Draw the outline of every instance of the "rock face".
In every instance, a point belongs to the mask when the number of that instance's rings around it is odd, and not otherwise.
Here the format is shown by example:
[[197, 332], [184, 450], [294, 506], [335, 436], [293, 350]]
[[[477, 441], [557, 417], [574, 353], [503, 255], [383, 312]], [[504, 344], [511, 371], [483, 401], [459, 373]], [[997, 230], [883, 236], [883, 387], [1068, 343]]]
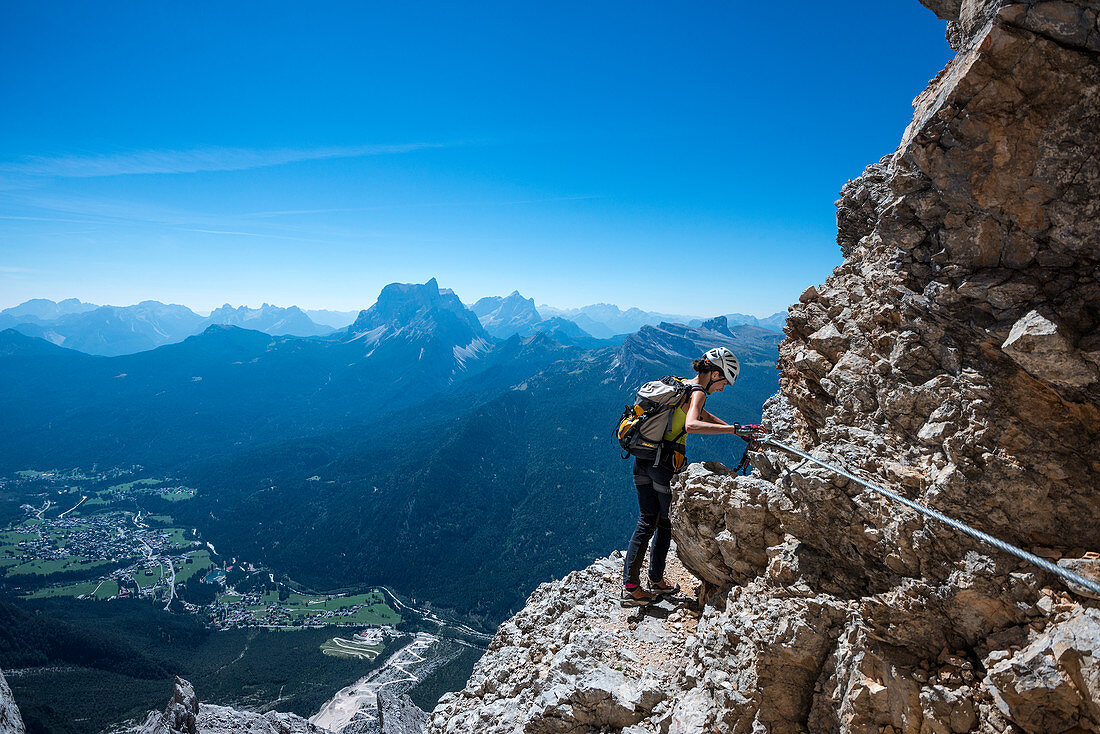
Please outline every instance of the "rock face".
[[[557, 734], [596, 731], [609, 727], [619, 732], [652, 731], [652, 727], [672, 720], [674, 699], [669, 697], [680, 689], [679, 678], [688, 660], [685, 653], [697, 620], [682, 608], [683, 598], [644, 610], [620, 608], [618, 603], [623, 561], [617, 553], [559, 581], [541, 585], [530, 598], [525, 609], [500, 627], [486, 655], [478, 663], [464, 691], [445, 694], [430, 719], [427, 731], [451, 734], [513, 734]], [[694, 581], [673, 557], [665, 576], [684, 585]], [[645, 722], [650, 729], [636, 729]]]
[[16, 705], [10, 687], [0, 670], [0, 734], [24, 734], [25, 728], [19, 711]]
[[428, 717], [427, 713], [418, 708], [407, 694], [394, 695], [381, 689], [378, 694], [379, 727], [382, 734], [421, 734], [425, 727]]
[[236, 710], [228, 707], [200, 704], [190, 683], [177, 676], [173, 696], [164, 712], [151, 712], [145, 722], [135, 730], [133, 734], [233, 734], [239, 732], [250, 732], [256, 734], [323, 734], [328, 731], [315, 726], [297, 715], [272, 712], [261, 714]]
[[[1100, 548], [1100, 115], [1100, 2], [928, 0], [926, 4], [948, 22], [948, 37], [958, 54], [919, 97], [899, 148], [843, 187], [838, 205], [838, 241], [846, 260], [823, 285], [809, 288], [791, 310], [780, 355], [780, 392], [766, 404], [765, 422], [780, 439], [1012, 543], [1088, 574], [1100, 563], [1084, 554]], [[444, 698], [430, 720], [429, 732], [724, 732], [1020, 732], [1100, 731], [1100, 608], [1093, 599], [1071, 593], [1052, 576], [814, 466], [770, 449], [756, 453], [752, 477], [739, 477], [717, 464], [694, 464], [678, 480], [672, 522], [680, 560], [699, 580], [700, 617], [680, 650], [657, 653], [647, 668], [617, 658], [624, 637], [602, 635], [601, 627], [612, 614], [581, 586], [620, 573], [612, 559], [536, 592], [518, 617], [504, 625], [464, 692]], [[655, 634], [671, 634], [668, 617], [651, 623]], [[641, 689], [661, 701], [642, 706]], [[659, 685], [645, 688], [650, 669]]]

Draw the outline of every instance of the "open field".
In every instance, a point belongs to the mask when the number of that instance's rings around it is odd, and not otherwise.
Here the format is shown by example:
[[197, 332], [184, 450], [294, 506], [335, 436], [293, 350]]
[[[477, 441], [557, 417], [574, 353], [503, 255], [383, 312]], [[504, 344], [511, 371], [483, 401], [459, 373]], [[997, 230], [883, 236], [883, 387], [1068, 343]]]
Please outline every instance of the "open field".
[[[30, 599], [47, 598], [66, 596], [75, 597], [93, 593], [99, 584], [98, 580], [54, 587], [41, 588], [25, 597]], [[117, 593], [117, 584], [114, 585]]]
[[185, 563], [177, 568], [176, 573], [176, 579], [177, 583], [184, 583], [193, 576], [200, 573], [205, 574], [211, 569], [213, 565], [209, 551], [205, 550], [199, 550], [189, 555], [190, 563]]
[[111, 564], [104, 564], [72, 556], [63, 559], [53, 560], [34, 559], [6, 569], [6, 573], [10, 576], [39, 574], [46, 576], [51, 574], [72, 571], [82, 571], [91, 572], [98, 567], [108, 568]]
[[128, 491], [140, 486], [145, 487], [162, 484], [167, 480], [153, 479], [146, 478], [124, 483], [110, 486], [107, 491]]
[[158, 567], [152, 570], [144, 569], [132, 575], [136, 583], [140, 586], [151, 586], [159, 582], [163, 576], [163, 567]]
[[158, 497], [167, 501], [176, 502], [191, 499], [195, 496], [195, 491], [187, 488], [180, 488], [173, 490], [156, 493]]
[[100, 583], [99, 587], [94, 593], [94, 597], [101, 600], [108, 599], [113, 596], [116, 596], [119, 592], [119, 585], [117, 581], [113, 580], [105, 580]]

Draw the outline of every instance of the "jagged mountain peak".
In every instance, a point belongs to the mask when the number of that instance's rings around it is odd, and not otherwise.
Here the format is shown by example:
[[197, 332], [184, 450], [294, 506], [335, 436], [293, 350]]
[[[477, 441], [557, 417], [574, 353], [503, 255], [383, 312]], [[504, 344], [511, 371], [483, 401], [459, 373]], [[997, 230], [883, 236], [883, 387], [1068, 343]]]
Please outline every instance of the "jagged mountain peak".
[[515, 334], [530, 334], [542, 320], [533, 300], [522, 296], [516, 289], [508, 297], [492, 296], [480, 299], [471, 307], [471, 311], [476, 314], [487, 332], [498, 338], [507, 338]]
[[361, 338], [366, 333], [381, 329], [394, 331], [409, 328], [430, 329], [444, 322], [464, 324], [469, 333], [465, 343], [477, 337], [489, 339], [475, 314], [465, 307], [452, 290], [439, 288], [436, 279], [432, 278], [424, 284], [391, 283], [382, 289], [375, 304], [362, 312], [348, 330], [349, 339]]
[[728, 321], [726, 316], [718, 316], [707, 320], [702, 323], [701, 328], [707, 330], [715, 331], [724, 334], [732, 336], [734, 335], [730, 332]]
[[313, 336], [330, 333], [332, 329], [315, 323], [298, 306], [281, 307], [264, 302], [259, 308], [252, 308], [244, 305], [236, 307], [227, 304], [211, 312], [205, 323], [235, 324], [274, 335]]
[[396, 369], [399, 364], [416, 365], [417, 374], [428, 375], [433, 379], [448, 381], [461, 372], [468, 372], [474, 363], [492, 349], [492, 338], [472, 311], [466, 308], [454, 291], [440, 288], [433, 278], [424, 284], [393, 283], [384, 287], [373, 307], [361, 312], [356, 320], [346, 331], [345, 343], [357, 345], [365, 350], [365, 358], [390, 365], [382, 369]]

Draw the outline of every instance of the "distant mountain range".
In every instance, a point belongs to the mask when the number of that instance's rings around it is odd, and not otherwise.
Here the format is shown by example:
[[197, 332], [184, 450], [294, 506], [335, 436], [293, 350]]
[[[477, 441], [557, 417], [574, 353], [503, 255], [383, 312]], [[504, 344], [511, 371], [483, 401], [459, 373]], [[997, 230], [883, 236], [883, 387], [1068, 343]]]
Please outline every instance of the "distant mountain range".
[[[644, 311], [633, 307], [624, 311], [612, 304], [599, 303], [575, 309], [560, 309], [543, 304], [538, 307], [540, 314], [564, 317], [577, 324], [588, 333], [598, 338], [606, 338], [635, 332], [644, 326], [654, 326], [661, 323], [679, 323], [691, 326], [699, 326], [711, 316], [704, 317]], [[786, 318], [786, 312], [779, 312], [763, 319], [738, 313], [724, 314], [730, 325], [748, 324], [780, 333]]]
[[357, 317], [360, 311], [338, 311], [322, 309], [308, 309], [305, 312], [313, 322], [320, 325], [332, 327], [334, 329], [343, 329], [348, 327]]
[[[392, 284], [345, 330], [314, 337], [277, 336], [231, 325], [210, 325], [198, 335], [141, 353], [110, 357], [92, 356], [8, 329], [0, 335], [0, 470], [137, 463], [182, 477], [199, 489], [196, 498], [173, 506], [173, 515], [202, 530], [205, 536], [319, 589], [380, 582], [495, 623], [541, 580], [559, 575], [625, 543], [637, 511], [628, 469], [610, 440], [614, 422], [640, 382], [665, 374], [690, 374], [690, 360], [715, 343], [728, 345], [738, 354], [744, 369], [735, 387], [711, 398], [708, 409], [730, 420], [757, 421], [764, 399], [775, 392], [778, 333], [717, 318], [697, 327], [667, 323], [642, 328], [615, 345], [584, 334], [572, 322], [558, 317], [527, 323], [541, 330], [499, 340], [455, 294], [431, 280], [424, 284]], [[725, 436], [691, 438], [694, 458], [739, 459], [742, 442]], [[495, 328], [524, 313], [515, 294], [481, 308]]]
[[535, 306], [533, 299], [524, 298], [517, 290], [506, 297], [494, 296], [480, 299], [470, 308], [490, 334], [498, 338], [507, 338], [514, 335], [529, 336], [542, 332], [562, 344], [592, 348], [609, 345], [620, 340], [608, 341], [597, 338], [582, 328], [576, 321], [558, 316], [544, 319]]
[[316, 323], [297, 307], [282, 308], [265, 304], [259, 309], [243, 307], [234, 308], [227, 303], [204, 318], [184, 306], [149, 300], [127, 307], [99, 306], [69, 299], [56, 303], [46, 299], [34, 299], [0, 312], [0, 329], [12, 328], [26, 335], [41, 338], [58, 345], [95, 355], [112, 356], [135, 353], [174, 343], [201, 332], [210, 325], [221, 324], [237, 325], [275, 335], [310, 336], [331, 333], [333, 329]]
[[285, 335], [306, 336], [328, 334], [334, 330], [330, 327], [317, 324], [304, 312], [296, 306], [282, 308], [264, 303], [258, 310], [242, 306], [235, 308], [228, 303], [212, 311], [208, 318], [200, 325], [200, 329], [214, 324], [239, 326], [278, 336]]
[[[58, 302], [47, 299], [33, 299], [0, 312], [0, 329], [8, 328], [86, 353], [104, 356], [131, 354], [178, 342], [203, 331], [212, 324], [234, 325], [278, 336], [320, 336], [349, 327], [363, 311], [300, 310], [297, 306], [281, 307], [265, 304], [257, 309], [226, 304], [203, 317], [184, 306], [151, 301], [123, 307], [104, 306], [68, 299]], [[469, 307], [489, 336], [500, 338], [548, 333], [558, 342], [588, 348], [617, 343], [643, 326], [664, 322], [700, 326], [706, 318], [648, 312], [633, 307], [623, 311], [610, 303], [565, 310], [544, 305], [536, 308], [534, 301], [515, 291], [508, 296], [484, 297]], [[786, 315], [778, 313], [763, 319], [743, 314], [726, 314], [730, 325], [747, 324], [780, 332]]]
[[48, 321], [55, 320], [63, 316], [97, 309], [97, 305], [82, 302], [75, 298], [71, 298], [58, 302], [47, 299], [32, 299], [10, 308], [4, 309], [0, 314], [16, 318], [22, 318], [37, 321]]

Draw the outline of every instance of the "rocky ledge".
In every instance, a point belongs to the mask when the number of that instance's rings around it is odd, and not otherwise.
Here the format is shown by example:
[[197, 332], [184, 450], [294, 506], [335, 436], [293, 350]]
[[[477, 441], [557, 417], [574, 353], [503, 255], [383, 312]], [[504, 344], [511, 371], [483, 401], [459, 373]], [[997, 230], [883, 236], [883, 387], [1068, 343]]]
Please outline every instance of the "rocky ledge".
[[[843, 187], [838, 205], [838, 243], [846, 259], [822, 285], [809, 288], [791, 309], [780, 351], [780, 392], [765, 405], [765, 422], [779, 439], [1014, 544], [1087, 574], [1096, 570], [1100, 539], [1100, 3], [1093, 1], [923, 0], [944, 20], [956, 57], [914, 101], [915, 114], [897, 149]], [[694, 464], [677, 481], [673, 525], [679, 560], [696, 579], [696, 619], [687, 604], [634, 617], [614, 607], [609, 589], [622, 570], [614, 556], [535, 592], [522, 612], [503, 626], [464, 691], [443, 698], [429, 722], [429, 732], [895, 732], [1100, 732], [1100, 605], [1067, 589], [1053, 575], [976, 541], [815, 465], [769, 447], [755, 453], [753, 476], [739, 478], [718, 464]]]
[[543, 584], [532, 594], [523, 610], [502, 626], [462, 692], [445, 694], [430, 719], [429, 732], [503, 734], [517, 732], [540, 734], [595, 731], [605, 729], [628, 732], [653, 732], [684, 713], [675, 697], [699, 619], [693, 599], [700, 583], [672, 556], [665, 576], [681, 584], [681, 593], [646, 608], [620, 608], [619, 603], [623, 559], [616, 553], [554, 583]]

